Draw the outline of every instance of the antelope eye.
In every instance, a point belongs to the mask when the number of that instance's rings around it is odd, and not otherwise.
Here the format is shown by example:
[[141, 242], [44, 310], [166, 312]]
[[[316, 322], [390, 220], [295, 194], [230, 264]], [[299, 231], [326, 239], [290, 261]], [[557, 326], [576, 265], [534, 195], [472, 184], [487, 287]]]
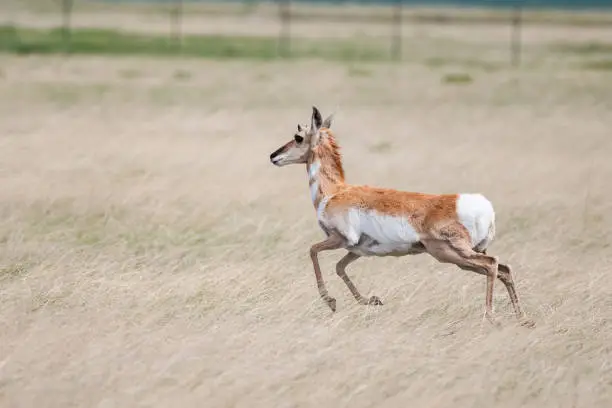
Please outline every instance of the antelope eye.
[[294, 138], [297, 143], [302, 143], [304, 139], [303, 137], [299, 135], [295, 135]]

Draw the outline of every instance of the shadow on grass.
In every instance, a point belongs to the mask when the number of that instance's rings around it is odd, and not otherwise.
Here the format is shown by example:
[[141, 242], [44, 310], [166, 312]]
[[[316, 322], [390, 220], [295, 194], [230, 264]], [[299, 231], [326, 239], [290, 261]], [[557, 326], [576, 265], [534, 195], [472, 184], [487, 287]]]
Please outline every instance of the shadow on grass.
[[466, 73], [448, 73], [442, 77], [442, 82], [448, 84], [468, 84], [473, 82], [473, 80], [472, 76]]

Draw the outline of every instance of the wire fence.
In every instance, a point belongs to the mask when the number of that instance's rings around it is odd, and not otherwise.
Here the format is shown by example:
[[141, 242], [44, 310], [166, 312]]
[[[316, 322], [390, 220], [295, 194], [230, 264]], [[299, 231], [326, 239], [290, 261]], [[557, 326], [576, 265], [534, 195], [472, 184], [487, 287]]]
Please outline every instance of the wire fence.
[[[167, 28], [166, 41], [159, 45], [168, 53], [181, 53], [186, 47], [185, 41], [190, 35], [186, 29], [186, 18], [196, 20], [206, 14], [211, 19], [229, 12], [247, 19], [263, 7], [277, 23], [277, 32], [272, 36], [275, 42], [274, 51], [267, 52], [267, 57], [286, 58], [293, 56], [294, 24], [314, 19], [342, 22], [348, 20], [384, 24], [387, 29], [387, 50], [383, 52], [390, 60], [404, 60], [404, 31], [407, 25], [423, 23], [449, 23], [456, 22], [464, 24], [494, 23], [508, 26], [508, 62], [514, 66], [519, 66], [522, 60], [523, 40], [523, 26], [527, 22], [563, 23], [563, 18], [570, 18], [573, 25], [588, 20], [577, 11], [592, 8], [607, 11], [612, 10], [612, 0], [573, 1], [569, 0], [464, 0], [447, 1], [435, 0], [428, 1], [406, 0], [368, 1], [345, 2], [341, 1], [317, 1], [277, 0], [271, 3], [264, 3], [257, 0], [227, 1], [223, 2], [175, 0], [151, 0], [138, 3], [116, 0], [108, 0], [100, 2], [76, 2], [72, 0], [59, 0], [59, 8], [56, 2], [47, 4], [47, 11], [53, 12], [53, 6], [60, 15], [59, 28], [55, 27], [55, 42], [60, 42], [57, 48], [69, 54], [79, 48], [73, 37], [74, 30], [86, 24], [76, 24], [82, 16], [78, 9], [86, 10], [88, 16], [102, 15], [109, 9], [122, 11], [122, 7], [131, 7], [131, 11], [137, 14], [142, 7], [158, 10], [157, 18], [167, 18]], [[48, 51], [54, 48], [49, 43], [52, 36], [43, 39], [46, 45], [33, 45], [32, 35], [21, 35], [22, 24], [9, 21], [5, 18], [1, 34], [4, 38], [0, 42], [7, 48], [15, 47], [18, 52]], [[569, 9], [575, 12], [552, 18], [544, 18], [535, 12], [526, 17], [526, 12], [545, 8], [552, 10]], [[489, 7], [490, 13], [479, 13], [466, 9], [422, 8], [433, 5]], [[599, 21], [596, 13], [588, 16], [589, 24], [610, 24], [609, 15]], [[332, 14], [322, 11], [321, 4], [333, 5], [336, 9]], [[196, 44], [190, 40], [191, 48], [207, 48], [203, 42]], [[208, 37], [209, 42], [224, 42], [219, 36]], [[315, 6], [306, 12], [304, 6]], [[353, 5], [358, 5], [362, 8], [359, 12]], [[145, 40], [138, 43], [145, 48]]]

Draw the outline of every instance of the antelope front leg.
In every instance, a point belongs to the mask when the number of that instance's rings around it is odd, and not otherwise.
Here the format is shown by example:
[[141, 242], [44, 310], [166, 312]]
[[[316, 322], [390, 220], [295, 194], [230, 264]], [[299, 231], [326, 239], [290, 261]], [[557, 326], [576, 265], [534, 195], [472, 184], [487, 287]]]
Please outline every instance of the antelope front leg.
[[324, 241], [318, 243], [311, 246], [310, 253], [313, 265], [319, 293], [322, 299], [327, 303], [331, 310], [335, 312], [336, 308], [336, 300], [329, 295], [324, 282], [322, 276], [318, 260], [318, 253], [322, 251], [329, 250], [338, 249], [342, 247], [344, 243], [344, 240], [336, 235], [332, 235]]
[[376, 296], [373, 296], [368, 299], [368, 298], [363, 297], [347, 275], [345, 270], [348, 265], [358, 259], [360, 256], [356, 254], [349, 252], [337, 263], [336, 267], [336, 271], [338, 275], [342, 278], [348, 288], [359, 304], [366, 305], [383, 305], [382, 301]]

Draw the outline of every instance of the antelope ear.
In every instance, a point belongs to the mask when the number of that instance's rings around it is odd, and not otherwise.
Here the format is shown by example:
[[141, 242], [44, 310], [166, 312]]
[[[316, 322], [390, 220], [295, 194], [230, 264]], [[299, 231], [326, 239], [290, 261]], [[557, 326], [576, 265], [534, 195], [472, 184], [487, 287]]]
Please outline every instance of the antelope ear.
[[325, 128], [331, 128], [332, 123], [334, 116], [335, 115], [331, 114], [323, 121], [322, 127]]
[[312, 111], [313, 109], [311, 121], [312, 126], [311, 130], [314, 132], [318, 132], [322, 125], [322, 118], [321, 114], [318, 109], [314, 106], [312, 107]]

